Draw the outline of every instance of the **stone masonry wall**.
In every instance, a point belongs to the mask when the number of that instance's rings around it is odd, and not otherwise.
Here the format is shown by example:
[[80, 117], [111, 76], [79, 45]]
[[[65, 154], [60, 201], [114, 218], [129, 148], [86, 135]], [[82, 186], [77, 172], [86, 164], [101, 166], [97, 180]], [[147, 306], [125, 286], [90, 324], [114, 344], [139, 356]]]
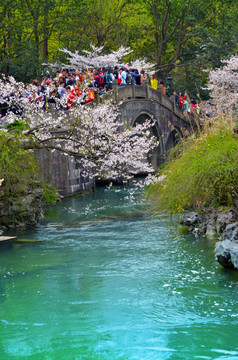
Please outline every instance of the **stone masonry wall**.
[[93, 180], [82, 176], [82, 166], [80, 160], [76, 159], [75, 157], [66, 155], [56, 150], [53, 152], [43, 149], [41, 150], [36, 150], [35, 153], [38, 165], [43, 176], [46, 181], [54, 185], [59, 193], [64, 196], [67, 196], [87, 191], [94, 190], [94, 184]]

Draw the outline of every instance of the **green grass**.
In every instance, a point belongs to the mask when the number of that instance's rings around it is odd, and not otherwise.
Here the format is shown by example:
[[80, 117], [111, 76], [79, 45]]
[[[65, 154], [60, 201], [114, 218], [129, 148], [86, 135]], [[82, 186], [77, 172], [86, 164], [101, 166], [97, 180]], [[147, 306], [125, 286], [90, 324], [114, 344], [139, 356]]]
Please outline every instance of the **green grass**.
[[238, 196], [238, 136], [233, 134], [232, 128], [232, 124], [227, 122], [222, 119], [214, 124], [210, 127], [206, 127], [197, 136], [193, 135], [178, 145], [174, 150], [169, 161], [159, 175], [163, 174], [165, 177], [162, 181], [150, 186], [148, 190], [148, 197], [155, 199], [157, 208], [164, 211], [175, 212], [181, 212], [187, 209], [193, 209], [211, 206], [231, 206], [233, 202], [233, 198]]

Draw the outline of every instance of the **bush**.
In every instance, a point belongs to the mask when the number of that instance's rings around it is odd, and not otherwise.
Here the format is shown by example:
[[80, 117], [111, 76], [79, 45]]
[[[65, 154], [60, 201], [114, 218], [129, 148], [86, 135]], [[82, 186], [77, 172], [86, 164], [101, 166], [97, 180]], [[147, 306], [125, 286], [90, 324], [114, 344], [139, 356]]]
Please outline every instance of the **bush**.
[[[1, 197], [7, 201], [11, 201], [11, 199], [24, 196], [36, 188], [42, 188], [43, 192], [42, 200], [48, 203], [54, 202], [57, 198], [56, 191], [53, 187], [49, 187], [42, 178], [36, 163], [34, 153], [31, 151], [24, 148], [24, 135], [19, 131], [10, 132], [0, 131], [0, 179], [4, 179], [1, 188], [0, 186], [1, 193]], [[14, 125], [21, 126], [23, 125], [20, 123]]]
[[216, 206], [231, 206], [234, 198], [238, 196], [238, 136], [233, 133], [232, 126], [223, 120], [216, 123], [210, 128], [206, 129], [197, 136], [193, 135], [176, 147], [172, 155], [170, 160], [160, 174], [165, 175], [162, 181], [150, 186], [148, 193], [149, 197], [156, 199], [156, 206], [161, 210], [173, 212], [180, 212], [186, 209], [206, 207], [211, 205]]
[[56, 190], [56, 189], [53, 185], [45, 184], [43, 186], [43, 191], [42, 200], [47, 204], [51, 204], [57, 201], [58, 197]]
[[20, 119], [16, 119], [13, 123], [7, 124], [6, 127], [8, 131], [20, 131], [26, 129], [26, 125], [24, 121]]

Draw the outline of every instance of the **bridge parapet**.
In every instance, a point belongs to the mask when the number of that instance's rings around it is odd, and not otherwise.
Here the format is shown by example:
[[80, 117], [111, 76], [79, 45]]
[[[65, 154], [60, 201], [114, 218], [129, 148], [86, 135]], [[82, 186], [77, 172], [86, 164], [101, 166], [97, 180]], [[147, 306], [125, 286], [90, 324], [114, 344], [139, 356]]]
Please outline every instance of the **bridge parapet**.
[[[96, 98], [94, 101], [95, 104], [98, 104], [103, 101], [109, 99], [113, 99], [117, 104], [123, 101], [135, 99], [147, 99], [151, 101], [155, 101], [159, 103], [166, 108], [172, 112], [181, 119], [190, 123], [192, 118], [188, 115], [185, 116], [184, 109], [178, 107], [175, 102], [174, 95], [170, 98], [162, 93], [162, 88], [158, 90], [151, 88], [148, 84], [142, 85], [135, 85], [134, 83], [130, 85], [119, 86], [116, 84], [113, 85], [113, 89], [100, 97], [98, 93], [96, 94]], [[90, 103], [87, 104], [90, 105]]]
[[133, 84], [133, 85], [122, 86], [117, 88], [118, 94], [118, 100], [121, 101], [127, 98], [148, 99], [158, 102], [169, 110], [173, 112], [179, 117], [185, 119], [187, 118], [184, 114], [184, 111], [181, 107], [181, 109], [176, 106], [174, 97], [171, 98], [171, 99], [167, 96], [162, 94], [162, 89], [156, 90], [151, 88], [148, 84], [144, 85], [137, 86]]

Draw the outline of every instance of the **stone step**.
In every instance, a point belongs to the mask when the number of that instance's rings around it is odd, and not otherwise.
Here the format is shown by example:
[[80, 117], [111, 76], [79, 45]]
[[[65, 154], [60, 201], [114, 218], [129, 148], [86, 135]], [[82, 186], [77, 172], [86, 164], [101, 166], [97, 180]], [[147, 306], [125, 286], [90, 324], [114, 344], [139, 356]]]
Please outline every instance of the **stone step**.
[[17, 240], [17, 237], [11, 236], [0, 236], [0, 245], [3, 244], [10, 243]]

